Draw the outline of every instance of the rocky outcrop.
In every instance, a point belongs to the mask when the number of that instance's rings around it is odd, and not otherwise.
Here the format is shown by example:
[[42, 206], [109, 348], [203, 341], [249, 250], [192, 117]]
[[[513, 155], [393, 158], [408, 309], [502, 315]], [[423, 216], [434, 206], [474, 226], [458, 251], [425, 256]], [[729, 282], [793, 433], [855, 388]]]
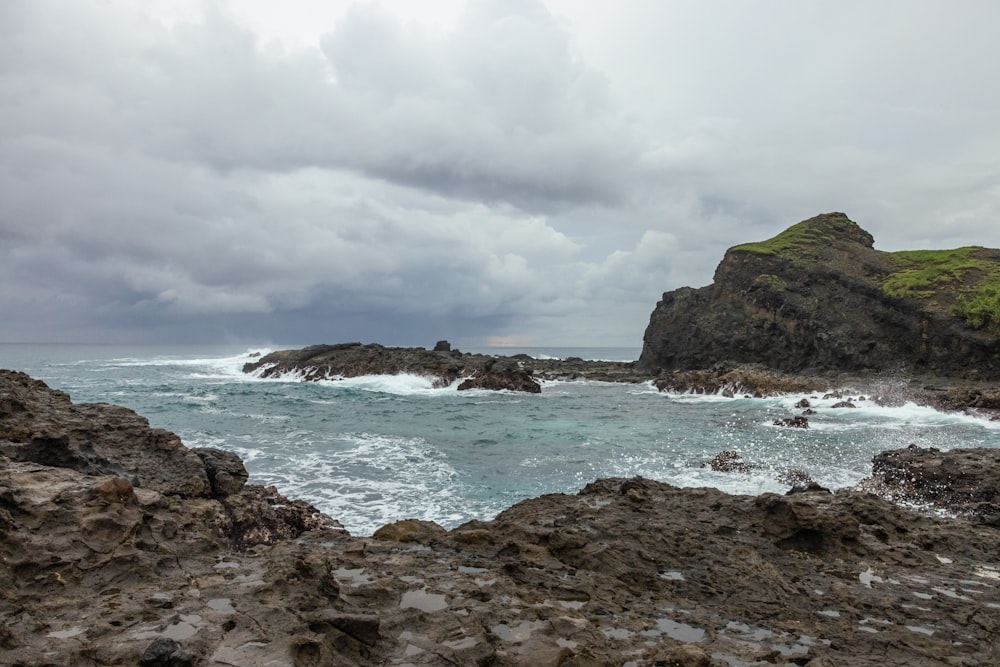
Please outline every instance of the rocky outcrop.
[[865, 482], [864, 488], [901, 502], [931, 506], [966, 515], [1000, 528], [1000, 462], [1000, 450], [988, 449], [955, 449], [944, 452], [936, 448], [922, 448], [912, 444], [907, 448], [884, 452], [874, 456], [872, 478]]
[[[0, 439], [6, 452], [21, 453], [40, 429], [68, 442], [67, 455], [40, 462], [0, 457], [0, 663], [13, 666], [74, 665], [109, 666], [420, 665], [571, 666], [612, 665], [853, 665], [1000, 665], [1000, 564], [996, 557], [1000, 531], [979, 512], [961, 512], [955, 519], [920, 513], [861, 490], [831, 492], [806, 484], [790, 495], [731, 496], [712, 489], [682, 489], [640, 477], [594, 481], [577, 494], [550, 494], [518, 503], [490, 521], [471, 521], [449, 532], [429, 521], [403, 520], [382, 528], [371, 538], [351, 537], [308, 505], [243, 482], [243, 464], [223, 450], [152, 449], [141, 465], [169, 467], [171, 461], [200, 460], [209, 487], [190, 494], [156, 476], [161, 489], [134, 484], [154, 479], [131, 467], [148, 439], [166, 438], [120, 408], [80, 405], [21, 374], [2, 371], [0, 377]], [[918, 477], [944, 508], [992, 502], [994, 495], [968, 495], [971, 489], [996, 487], [1000, 459], [982, 451], [901, 450], [877, 461], [871, 487], [886, 495], [907, 494]], [[720, 469], [743, 470], [738, 453], [718, 456]], [[125, 416], [134, 442], [106, 427]]]
[[1000, 378], [1000, 250], [967, 247], [948, 251], [884, 252], [873, 249], [873, 237], [841, 213], [827, 213], [802, 222], [769, 240], [730, 248], [716, 270], [713, 284], [699, 289], [683, 288], [665, 293], [650, 317], [638, 369], [655, 374], [675, 370], [707, 369], [719, 361], [755, 363], [786, 372], [825, 372], [898, 371], [965, 376], [981, 380]]
[[531, 393], [541, 393], [541, 387], [532, 377], [530, 372], [524, 369], [523, 362], [490, 360], [485, 362], [481, 370], [472, 377], [458, 384], [457, 390], [479, 389], [494, 390], [507, 390]]
[[411, 374], [433, 378], [437, 386], [448, 386], [458, 381], [458, 390], [474, 389], [503, 390], [540, 393], [539, 379], [586, 379], [602, 381], [639, 382], [648, 379], [648, 375], [636, 372], [632, 362], [590, 361], [577, 358], [560, 359], [536, 359], [524, 354], [508, 357], [463, 353], [452, 348], [447, 341], [438, 341], [434, 349], [387, 347], [377, 344], [350, 343], [312, 346], [296, 350], [286, 350], [273, 352], [244, 365], [243, 372], [266, 377], [298, 377], [307, 381], [338, 379], [368, 375], [384, 375]]

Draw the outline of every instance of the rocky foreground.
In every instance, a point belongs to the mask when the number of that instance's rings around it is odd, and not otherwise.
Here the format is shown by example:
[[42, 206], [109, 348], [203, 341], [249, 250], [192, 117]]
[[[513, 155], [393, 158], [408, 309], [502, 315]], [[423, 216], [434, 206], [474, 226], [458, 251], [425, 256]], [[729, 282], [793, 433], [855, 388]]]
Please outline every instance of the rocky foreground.
[[863, 490], [796, 489], [788, 495], [732, 496], [710, 489], [682, 489], [642, 478], [597, 480], [575, 495], [548, 495], [519, 503], [489, 522], [473, 521], [448, 532], [432, 523], [402, 520], [367, 538], [353, 537], [308, 504], [283, 498], [275, 489], [248, 485], [245, 469], [234, 454], [212, 449], [192, 450], [130, 410], [105, 404], [71, 404], [70, 397], [20, 373], [0, 370], [0, 664], [13, 665], [263, 666], [268, 665], [623, 665], [734, 666], [757, 665], [1000, 665], [1000, 450], [901, 449], [878, 456]]

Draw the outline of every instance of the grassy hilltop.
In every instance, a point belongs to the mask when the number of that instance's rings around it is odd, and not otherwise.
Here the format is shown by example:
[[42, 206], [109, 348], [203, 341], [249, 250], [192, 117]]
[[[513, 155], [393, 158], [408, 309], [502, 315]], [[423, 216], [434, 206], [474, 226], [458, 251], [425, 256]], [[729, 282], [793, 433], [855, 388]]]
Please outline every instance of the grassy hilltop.
[[[971, 246], [945, 250], [917, 250], [890, 252], [877, 251], [891, 263], [891, 270], [878, 277], [879, 287], [889, 296], [920, 301], [928, 309], [949, 313], [963, 319], [968, 326], [1000, 334], [1000, 250]], [[794, 225], [768, 240], [735, 246], [731, 250], [778, 256], [795, 263], [832, 259], [824, 250], [833, 246], [847, 236], [868, 235], [845, 219], [847, 224], [816, 225], [810, 219]]]

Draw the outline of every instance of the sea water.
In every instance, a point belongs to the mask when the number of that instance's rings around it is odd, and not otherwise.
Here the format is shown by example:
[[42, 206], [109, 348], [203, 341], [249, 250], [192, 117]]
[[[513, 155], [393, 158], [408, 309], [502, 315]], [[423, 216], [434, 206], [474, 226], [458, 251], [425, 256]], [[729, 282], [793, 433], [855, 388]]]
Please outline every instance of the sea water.
[[[706, 486], [741, 494], [787, 491], [780, 474], [790, 468], [804, 471], [820, 484], [833, 489], [854, 485], [869, 474], [874, 453], [911, 444], [928, 447], [1000, 447], [1000, 423], [973, 416], [945, 413], [912, 404], [882, 408], [854, 393], [856, 409], [830, 407], [837, 401], [811, 393], [762, 399], [658, 392], [650, 383], [544, 382], [541, 395], [434, 387], [429, 379], [411, 375], [363, 377], [338, 381], [302, 382], [295, 378], [263, 379], [242, 373], [242, 365], [271, 350], [300, 346], [242, 347], [146, 347], [0, 344], [0, 367], [21, 370], [71, 394], [75, 402], [109, 402], [133, 408], [156, 426], [176, 432], [189, 447], [217, 447], [236, 452], [244, 461], [254, 484], [274, 485], [287, 496], [306, 500], [343, 523], [352, 534], [368, 535], [381, 525], [403, 518], [429, 519], [449, 528], [471, 519], [488, 519], [522, 499], [546, 493], [574, 493], [593, 479], [639, 475], [681, 486]], [[638, 349], [510, 348], [472, 352], [525, 353], [538, 357], [626, 360], [637, 358]], [[717, 473], [702, 465], [722, 450], [737, 450], [753, 468], [750, 474]], [[805, 396], [816, 410], [807, 429], [775, 427], [772, 421], [799, 413], [794, 404]]]

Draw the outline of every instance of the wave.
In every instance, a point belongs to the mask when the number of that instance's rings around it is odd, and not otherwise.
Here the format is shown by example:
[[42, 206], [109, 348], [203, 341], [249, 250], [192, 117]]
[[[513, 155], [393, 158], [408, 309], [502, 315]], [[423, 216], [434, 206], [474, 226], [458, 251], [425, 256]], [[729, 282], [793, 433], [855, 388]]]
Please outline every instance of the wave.
[[[307, 498], [323, 512], [338, 519], [352, 535], [369, 535], [383, 525], [405, 518], [433, 520], [443, 525], [454, 525], [468, 518], [471, 512], [478, 515], [503, 509], [469, 504], [468, 491], [459, 480], [459, 474], [449, 463], [445, 454], [422, 438], [401, 437], [363, 432], [341, 434], [315, 442], [292, 433], [280, 447], [283, 451], [280, 459], [258, 447], [230, 447], [246, 462], [253, 483], [278, 486], [286, 496]], [[311, 471], [307, 478], [302, 475], [302, 469]]]

